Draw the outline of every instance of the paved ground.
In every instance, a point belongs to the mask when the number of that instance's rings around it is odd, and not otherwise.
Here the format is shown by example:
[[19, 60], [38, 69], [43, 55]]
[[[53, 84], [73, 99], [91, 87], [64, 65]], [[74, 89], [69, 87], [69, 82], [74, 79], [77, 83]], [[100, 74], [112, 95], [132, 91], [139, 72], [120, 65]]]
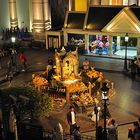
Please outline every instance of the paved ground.
[[[90, 64], [96, 66], [94, 67], [103, 70], [103, 72], [106, 78], [115, 83], [116, 92], [117, 92], [115, 96], [113, 97], [112, 98], [110, 102], [109, 109], [113, 118], [115, 118], [118, 124], [124, 123], [131, 122], [137, 119], [140, 115], [140, 91], [140, 83], [136, 81], [133, 82], [130, 78], [122, 73], [123, 67], [123, 60], [118, 60], [114, 59], [111, 60], [107, 58], [101, 58], [91, 57], [85, 56], [89, 58], [90, 62]], [[28, 68], [27, 72], [20, 72], [20, 74], [16, 76], [12, 82], [12, 86], [22, 84], [20, 85], [26, 84], [31, 81], [31, 77], [32, 73], [39, 72], [45, 69], [47, 62], [48, 56], [54, 56], [53, 52], [47, 52], [46, 50], [32, 49], [24, 48], [25, 52], [26, 57], [27, 55]], [[84, 115], [79, 115], [82, 121], [77, 123], [82, 126], [82, 131], [87, 131], [90, 129], [94, 129], [95, 127], [94, 123], [92, 123], [89, 118], [87, 121], [88, 117], [84, 118]], [[119, 140], [123, 140], [127, 139], [127, 133], [128, 127], [132, 127], [130, 126], [125, 125], [120, 127], [119, 128]], [[58, 115], [54, 117], [61, 118], [62, 123], [64, 121], [65, 123], [66, 118], [65, 114], [66, 110], [63, 110], [60, 114], [60, 112], [52, 115]], [[3, 68], [0, 72], [0, 79], [2, 79], [5, 75], [6, 65], [7, 59], [3, 59], [2, 64], [3, 62]], [[10, 84], [7, 82], [0, 85], [0, 88], [4, 88], [8, 86]], [[82, 60], [84, 60], [84, 56], [80, 56], [80, 65], [82, 64]], [[66, 123], [64, 127], [67, 131], [68, 127], [67, 124]], [[93, 131], [90, 133], [85, 133], [89, 135], [94, 135]], [[84, 127], [85, 122], [88, 123], [88, 127]], [[20, 64], [18, 61], [18, 66], [19, 70], [21, 69]], [[105, 70], [110, 70], [108, 71], [104, 71]], [[54, 118], [50, 119], [53, 120]], [[19, 57], [18, 55], [17, 58]]]

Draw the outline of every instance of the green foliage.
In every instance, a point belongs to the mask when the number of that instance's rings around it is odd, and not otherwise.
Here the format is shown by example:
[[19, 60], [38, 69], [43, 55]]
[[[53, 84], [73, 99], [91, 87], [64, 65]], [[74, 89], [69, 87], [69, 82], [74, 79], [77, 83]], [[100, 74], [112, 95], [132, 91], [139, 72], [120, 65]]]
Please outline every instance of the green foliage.
[[[50, 112], [53, 108], [53, 100], [50, 98], [49, 98], [47, 93], [41, 93], [37, 91], [34, 87], [28, 86], [19, 87], [17, 86], [18, 87], [13, 87], [5, 89], [2, 91], [2, 95], [3, 103], [8, 103], [6, 104], [12, 105], [13, 103], [13, 99], [8, 96], [11, 95], [17, 98], [17, 100], [19, 103], [19, 108], [20, 114], [22, 114], [24, 115], [29, 113], [33, 115], [36, 118], [42, 118], [48, 116]], [[29, 100], [23, 99], [25, 98], [20, 98], [20, 95], [24, 96], [29, 98]]]

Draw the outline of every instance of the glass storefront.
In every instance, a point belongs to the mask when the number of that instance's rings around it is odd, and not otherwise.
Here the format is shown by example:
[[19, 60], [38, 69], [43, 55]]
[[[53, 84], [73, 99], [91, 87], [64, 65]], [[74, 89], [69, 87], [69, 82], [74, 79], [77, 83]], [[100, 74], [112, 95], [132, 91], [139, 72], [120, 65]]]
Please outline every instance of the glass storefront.
[[137, 56], [137, 38], [129, 37], [129, 38], [128, 42], [125, 42], [125, 37], [115, 36], [113, 37], [112, 50], [112, 54], [117, 56], [121, 56], [124, 57], [125, 55], [125, 50], [127, 46], [127, 55], [128, 57], [132, 57]]
[[83, 34], [68, 34], [68, 45], [77, 45], [78, 46], [85, 45], [85, 38]]
[[[99, 55], [104, 55], [108, 56], [108, 55], [112, 54], [112, 56], [121, 57], [125, 57], [125, 51], [127, 46], [127, 54], [128, 58], [134, 58], [132, 57], [137, 56], [137, 38], [133, 37], [130, 37], [126, 45], [125, 37], [117, 36], [113, 36], [113, 41], [110, 45], [110, 36], [108, 35], [89, 35], [88, 38], [88, 44], [90, 53], [94, 55], [94, 54]], [[85, 35], [83, 34], [68, 34], [68, 40], [67, 44], [68, 48], [74, 48], [78, 47], [78, 49], [80, 52], [84, 52], [85, 48]]]
[[[126, 37], [114, 36], [113, 35], [113, 40], [112, 45], [113, 46], [109, 47], [111, 44], [109, 42], [109, 38], [111, 38], [107, 35], [89, 35], [89, 49], [92, 54], [103, 55], [107, 55], [112, 54], [113, 56], [124, 57], [125, 55], [125, 50], [127, 45], [127, 55], [128, 57], [132, 57], [137, 56], [137, 38], [131, 37], [129, 37], [129, 39], [126, 45], [125, 38]], [[111, 49], [112, 51], [110, 54]]]
[[104, 55], [108, 55], [109, 53], [109, 47], [108, 49], [109, 45], [109, 36], [103, 35], [89, 35], [89, 49], [91, 53], [95, 54]]
[[68, 48], [75, 49], [77, 46], [79, 51], [80, 52], [84, 52], [85, 48], [85, 35], [83, 34], [68, 34], [68, 43], [67, 44]]

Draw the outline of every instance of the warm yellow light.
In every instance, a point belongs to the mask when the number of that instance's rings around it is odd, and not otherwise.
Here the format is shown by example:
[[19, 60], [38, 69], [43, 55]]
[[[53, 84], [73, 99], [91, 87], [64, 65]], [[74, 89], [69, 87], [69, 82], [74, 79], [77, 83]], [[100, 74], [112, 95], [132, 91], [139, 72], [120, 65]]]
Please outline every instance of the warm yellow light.
[[110, 24], [107, 28], [107, 30], [110, 30], [112, 28], [112, 24]]
[[34, 11], [33, 15], [36, 20], [42, 20], [43, 19], [42, 8], [40, 4], [36, 4], [36, 3], [33, 5]]
[[34, 30], [38, 33], [40, 33], [42, 31], [39, 29]]
[[15, 43], [16, 39], [15, 37], [11, 37], [12, 44], [13, 43]]
[[76, 79], [72, 80], [66, 80], [62, 82], [65, 84], [69, 84], [67, 85], [72, 84], [78, 81], [80, 79]]
[[65, 24], [65, 29], [67, 26], [67, 24]]
[[87, 11], [87, 2], [88, 4], [87, 0], [75, 0], [75, 11]]
[[140, 32], [140, 27], [136, 25], [135, 24], [135, 28]]
[[11, 17], [9, 17], [13, 20], [15, 20], [17, 18], [16, 9], [16, 4], [12, 2], [10, 4], [10, 13]]

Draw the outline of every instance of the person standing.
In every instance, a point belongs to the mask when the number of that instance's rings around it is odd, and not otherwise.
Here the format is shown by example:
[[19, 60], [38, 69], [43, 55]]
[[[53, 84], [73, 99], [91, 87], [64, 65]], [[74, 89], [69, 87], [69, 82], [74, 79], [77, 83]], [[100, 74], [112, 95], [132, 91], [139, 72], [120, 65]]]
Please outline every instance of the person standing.
[[86, 71], [90, 70], [89, 69], [89, 61], [86, 57], [83, 63], [83, 69]]
[[48, 60], [48, 65], [54, 66], [53, 65], [53, 61], [52, 57], [49, 57]]
[[70, 135], [72, 135], [74, 131], [77, 127], [76, 120], [76, 114], [73, 106], [70, 106], [69, 111], [67, 114], [67, 119], [68, 123], [70, 126]]
[[138, 58], [136, 62], [137, 68], [137, 74], [139, 78], [140, 76], [140, 58]]
[[138, 119], [139, 127], [140, 125], [140, 116]]
[[20, 61], [22, 65], [22, 71], [25, 71], [26, 67], [26, 60], [24, 52], [22, 51], [20, 55]]
[[12, 60], [10, 59], [7, 64], [7, 70], [5, 79], [8, 81], [9, 81], [9, 87], [11, 87], [11, 84], [14, 76], [13, 73], [12, 64]]
[[2, 69], [2, 56], [0, 52], [0, 69]]
[[9, 73], [12, 72], [13, 72], [12, 67], [12, 60], [10, 58], [9, 61], [7, 63], [7, 68], [6, 75], [6, 79], [8, 79]]
[[107, 82], [103, 82], [101, 89], [102, 92], [106, 92], [103, 94], [107, 94], [108, 95], [109, 90], [108, 83]]
[[137, 65], [135, 64], [135, 60], [132, 60], [131, 63], [130, 67], [131, 69], [131, 75], [132, 81], [134, 81], [136, 77]]
[[4, 57], [4, 53], [3, 49], [0, 49], [0, 69], [2, 69], [2, 57]]
[[97, 140], [103, 140], [103, 130], [102, 126], [98, 126], [97, 129], [97, 133], [96, 131], [97, 135]]
[[81, 138], [80, 127], [78, 127], [80, 126], [76, 127], [74, 131], [73, 130], [74, 140], [81, 140]]
[[128, 138], [131, 140], [140, 140], [140, 127], [138, 122], [133, 122], [133, 129], [129, 129], [128, 134]]
[[55, 73], [55, 72], [54, 68], [51, 68], [49, 69], [47, 75], [48, 73], [47, 81], [48, 79], [48, 83], [50, 83], [52, 79], [52, 77]]
[[11, 54], [12, 66], [14, 66], [15, 70], [17, 70], [17, 52], [15, 48], [12, 48]]
[[118, 138], [118, 134], [117, 125], [115, 124], [115, 120], [113, 119], [112, 118], [111, 123], [109, 126], [108, 131], [108, 140], [117, 140]]

